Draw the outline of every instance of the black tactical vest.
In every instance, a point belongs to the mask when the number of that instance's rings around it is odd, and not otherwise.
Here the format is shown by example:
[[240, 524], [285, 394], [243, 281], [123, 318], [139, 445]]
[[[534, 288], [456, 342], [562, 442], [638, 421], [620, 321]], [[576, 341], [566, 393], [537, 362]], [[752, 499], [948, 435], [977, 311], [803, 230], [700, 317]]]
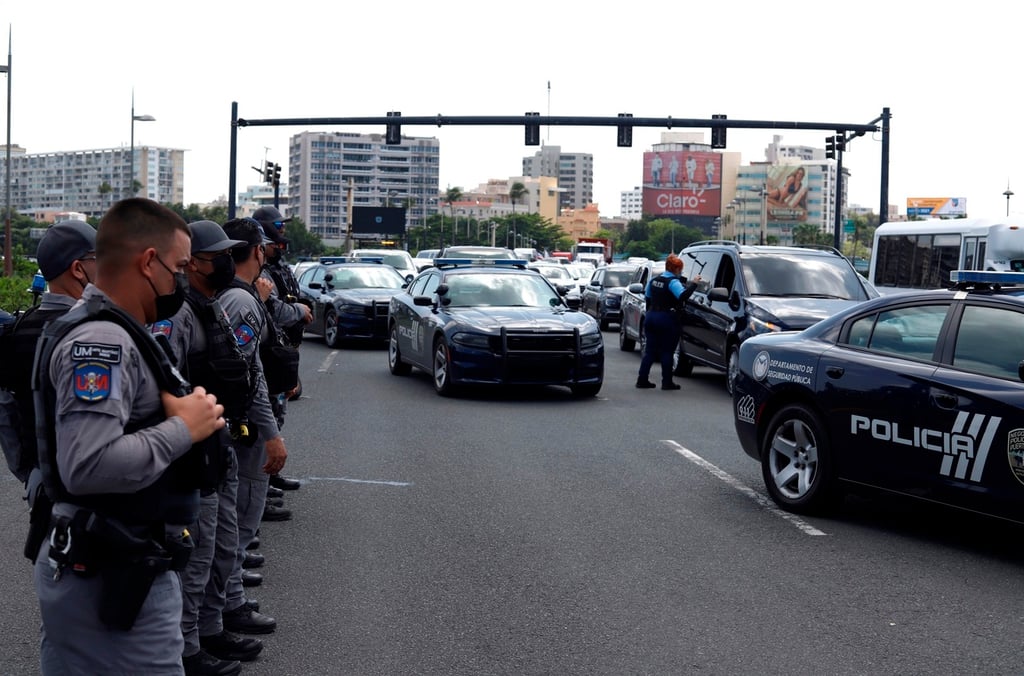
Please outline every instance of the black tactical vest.
[[190, 288], [186, 298], [203, 330], [206, 340], [205, 350], [190, 353], [186, 357], [187, 376], [190, 383], [202, 386], [217, 396], [217, 401], [225, 407], [224, 418], [230, 421], [243, 418], [256, 396], [257, 372], [255, 358], [247, 359], [240, 350], [226, 314], [216, 298], [208, 298]]
[[[71, 329], [87, 321], [109, 321], [120, 326], [128, 333], [156, 380], [159, 389], [181, 397], [191, 392], [191, 386], [180, 375], [172, 362], [168, 351], [161, 347], [156, 338], [132, 317], [103, 297], [95, 296], [53, 321], [43, 330], [36, 356], [32, 379], [37, 417], [36, 436], [44, 487], [52, 502], [66, 502], [118, 520], [126, 524], [192, 523], [198, 515], [199, 488], [196, 467], [204, 461], [195, 457], [197, 446], [172, 463], [154, 483], [134, 493], [76, 495], [69, 492], [63, 483], [58, 472], [55, 414], [56, 410], [56, 393], [49, 375], [51, 357]], [[133, 422], [126, 426], [125, 434], [158, 424], [167, 418], [159, 406], [147, 419]]]
[[10, 469], [21, 481], [26, 481], [31, 470], [39, 464], [35, 432], [36, 420], [31, 379], [33, 362], [37, 344], [45, 325], [66, 313], [68, 308], [41, 309], [36, 306], [24, 312], [10, 330], [0, 338], [0, 354], [4, 355], [0, 367], [0, 387], [10, 392], [16, 406], [11, 419], [18, 421], [16, 438], [9, 438], [5, 433], [3, 442], [4, 452]]

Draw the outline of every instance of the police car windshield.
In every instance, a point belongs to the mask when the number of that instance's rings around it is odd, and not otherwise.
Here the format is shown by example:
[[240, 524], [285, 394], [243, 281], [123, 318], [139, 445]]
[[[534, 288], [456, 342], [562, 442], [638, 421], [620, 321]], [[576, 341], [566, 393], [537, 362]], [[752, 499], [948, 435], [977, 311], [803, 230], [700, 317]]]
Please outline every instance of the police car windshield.
[[379, 265], [368, 265], [364, 267], [343, 267], [333, 268], [330, 272], [333, 278], [329, 283], [333, 289], [390, 288], [401, 288], [405, 280], [392, 267]]
[[473, 273], [475, 274], [451, 275], [445, 280], [449, 288], [447, 295], [450, 301], [449, 307], [497, 306], [544, 307], [552, 307], [561, 304], [560, 297], [542, 277], [533, 275], [489, 273]]
[[751, 296], [802, 297], [830, 298], [848, 300], [865, 300], [867, 296], [853, 269], [845, 260], [822, 255], [808, 255], [774, 253], [770, 254], [749, 254], [742, 257], [743, 276]]

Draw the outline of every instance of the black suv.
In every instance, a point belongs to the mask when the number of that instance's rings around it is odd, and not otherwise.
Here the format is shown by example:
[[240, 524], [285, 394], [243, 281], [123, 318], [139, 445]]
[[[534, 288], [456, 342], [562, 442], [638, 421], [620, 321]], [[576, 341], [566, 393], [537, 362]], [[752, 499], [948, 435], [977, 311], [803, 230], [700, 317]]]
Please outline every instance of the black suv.
[[675, 375], [688, 376], [695, 363], [726, 371], [726, 389], [731, 393], [737, 372], [739, 345], [748, 337], [763, 333], [804, 329], [852, 305], [879, 296], [878, 292], [854, 269], [849, 260], [830, 247], [745, 246], [731, 241], [696, 242], [681, 251], [686, 276], [701, 275], [702, 282], [686, 304]]
[[621, 308], [621, 299], [625, 288], [630, 282], [631, 278], [637, 267], [637, 264], [612, 264], [597, 268], [584, 287], [581, 296], [581, 307], [583, 311], [595, 317], [599, 321], [601, 330], [607, 329], [610, 323], [620, 323], [622, 315]]

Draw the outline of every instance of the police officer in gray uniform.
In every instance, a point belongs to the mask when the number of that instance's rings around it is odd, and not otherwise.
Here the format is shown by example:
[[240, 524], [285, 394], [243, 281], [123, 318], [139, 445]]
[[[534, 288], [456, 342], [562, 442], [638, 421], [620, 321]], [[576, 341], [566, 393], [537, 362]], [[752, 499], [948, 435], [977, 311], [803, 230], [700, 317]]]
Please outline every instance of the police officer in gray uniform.
[[[190, 223], [192, 256], [188, 265], [189, 289], [185, 304], [173, 318], [154, 323], [150, 330], [167, 337], [179, 365], [189, 382], [202, 385], [216, 396], [225, 407], [225, 416], [233, 436], [238, 436], [245, 408], [256, 388], [249, 364], [237, 347], [234, 335], [215, 294], [228, 287], [234, 278], [235, 268], [230, 249], [246, 242], [228, 239], [220, 225], [211, 220]], [[203, 617], [208, 627], [218, 625], [223, 608], [227, 581], [234, 566], [238, 539], [236, 504], [237, 498], [237, 462], [233, 448], [221, 436], [218, 440], [221, 464], [217, 486], [201, 493], [198, 521], [190, 525], [194, 546], [188, 565], [181, 573], [183, 595], [182, 632], [185, 643], [183, 658], [186, 676], [230, 676], [241, 671], [239, 661], [254, 660], [263, 648], [262, 642], [224, 630], [203, 634], [200, 630]]]
[[[49, 321], [66, 313], [81, 296], [84, 289], [96, 276], [96, 229], [81, 220], [69, 220], [50, 226], [39, 241], [36, 254], [40, 272], [48, 286], [38, 305], [22, 313], [9, 335], [3, 335], [0, 352], [6, 356], [0, 364], [0, 392], [0, 437], [10, 469], [26, 483], [37, 465], [34, 405], [31, 387], [31, 373], [37, 340], [43, 328]], [[27, 496], [31, 506], [35, 498], [39, 477], [36, 469]], [[49, 513], [41, 515], [48, 523]]]
[[[258, 435], [256, 443], [251, 447], [235, 446], [239, 466], [237, 501], [238, 525], [238, 545], [235, 565], [227, 585], [227, 595], [222, 616], [223, 627], [231, 631], [252, 634], [272, 633], [276, 628], [276, 620], [255, 610], [246, 600], [242, 582], [242, 566], [247, 548], [256, 536], [266, 500], [269, 475], [281, 472], [287, 457], [287, 451], [269, 402], [265, 381], [260, 365], [257, 394], [249, 411], [249, 424], [255, 427]], [[232, 250], [237, 273], [231, 287], [223, 291], [218, 298], [229, 319], [239, 346], [246, 355], [259, 363], [259, 343], [269, 336], [264, 301], [266, 295], [258, 298], [257, 293], [269, 294], [269, 285], [259, 278], [265, 255], [263, 247], [264, 238], [259, 224], [250, 218], [231, 220], [224, 225], [224, 231], [230, 237], [247, 243]], [[201, 628], [203, 634], [209, 629]]]
[[[253, 212], [253, 219], [261, 224], [265, 237], [270, 241], [266, 244], [267, 258], [261, 273], [262, 277], [273, 282], [273, 288], [266, 304], [271, 318], [287, 337], [288, 341], [296, 348], [301, 344], [304, 327], [312, 321], [312, 312], [309, 306], [299, 301], [299, 289], [297, 281], [283, 255], [291, 241], [285, 236], [286, 227], [292, 218], [285, 218], [277, 208], [265, 205]], [[272, 404], [280, 426], [283, 426], [288, 400], [298, 397], [296, 392], [283, 393], [272, 393]], [[278, 490], [297, 490], [301, 485], [298, 480], [278, 475], [271, 476], [270, 485]], [[264, 520], [285, 520], [291, 515], [283, 510], [268, 509], [264, 515]]]
[[184, 269], [190, 258], [190, 234], [184, 221], [172, 211], [150, 200], [133, 198], [116, 203], [104, 214], [97, 235], [95, 284], [87, 286], [79, 305], [47, 327], [40, 342], [33, 385], [36, 390], [40, 460], [47, 491], [53, 501], [53, 526], [37, 557], [34, 578], [42, 618], [41, 665], [43, 674], [182, 673], [181, 590], [177, 572], [187, 554], [188, 532], [181, 532], [177, 541], [165, 537], [165, 524], [191, 521], [198, 506], [198, 489], [191, 486], [183, 465], [192, 446], [223, 428], [222, 407], [202, 387], [170, 393], [171, 380], [157, 358], [161, 351], [143, 325], [174, 315], [185, 297]]

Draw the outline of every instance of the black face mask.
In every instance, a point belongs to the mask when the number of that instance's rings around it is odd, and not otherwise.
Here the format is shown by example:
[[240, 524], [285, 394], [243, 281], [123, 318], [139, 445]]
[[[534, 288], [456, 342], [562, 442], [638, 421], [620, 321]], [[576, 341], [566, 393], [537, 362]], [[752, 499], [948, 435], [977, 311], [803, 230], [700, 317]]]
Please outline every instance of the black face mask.
[[236, 271], [235, 263], [230, 253], [223, 253], [209, 260], [213, 267], [213, 271], [205, 276], [213, 291], [220, 291], [228, 287], [234, 279]]
[[282, 256], [282, 251], [276, 247], [272, 247], [266, 257], [268, 263], [276, 264], [280, 260]]
[[188, 287], [187, 276], [182, 272], [176, 272], [167, 267], [157, 255], [157, 259], [164, 268], [173, 275], [175, 282], [175, 289], [169, 294], [161, 295], [155, 288], [151, 280], [147, 280], [156, 295], [156, 316], [154, 322], [173, 317], [183, 305]]

